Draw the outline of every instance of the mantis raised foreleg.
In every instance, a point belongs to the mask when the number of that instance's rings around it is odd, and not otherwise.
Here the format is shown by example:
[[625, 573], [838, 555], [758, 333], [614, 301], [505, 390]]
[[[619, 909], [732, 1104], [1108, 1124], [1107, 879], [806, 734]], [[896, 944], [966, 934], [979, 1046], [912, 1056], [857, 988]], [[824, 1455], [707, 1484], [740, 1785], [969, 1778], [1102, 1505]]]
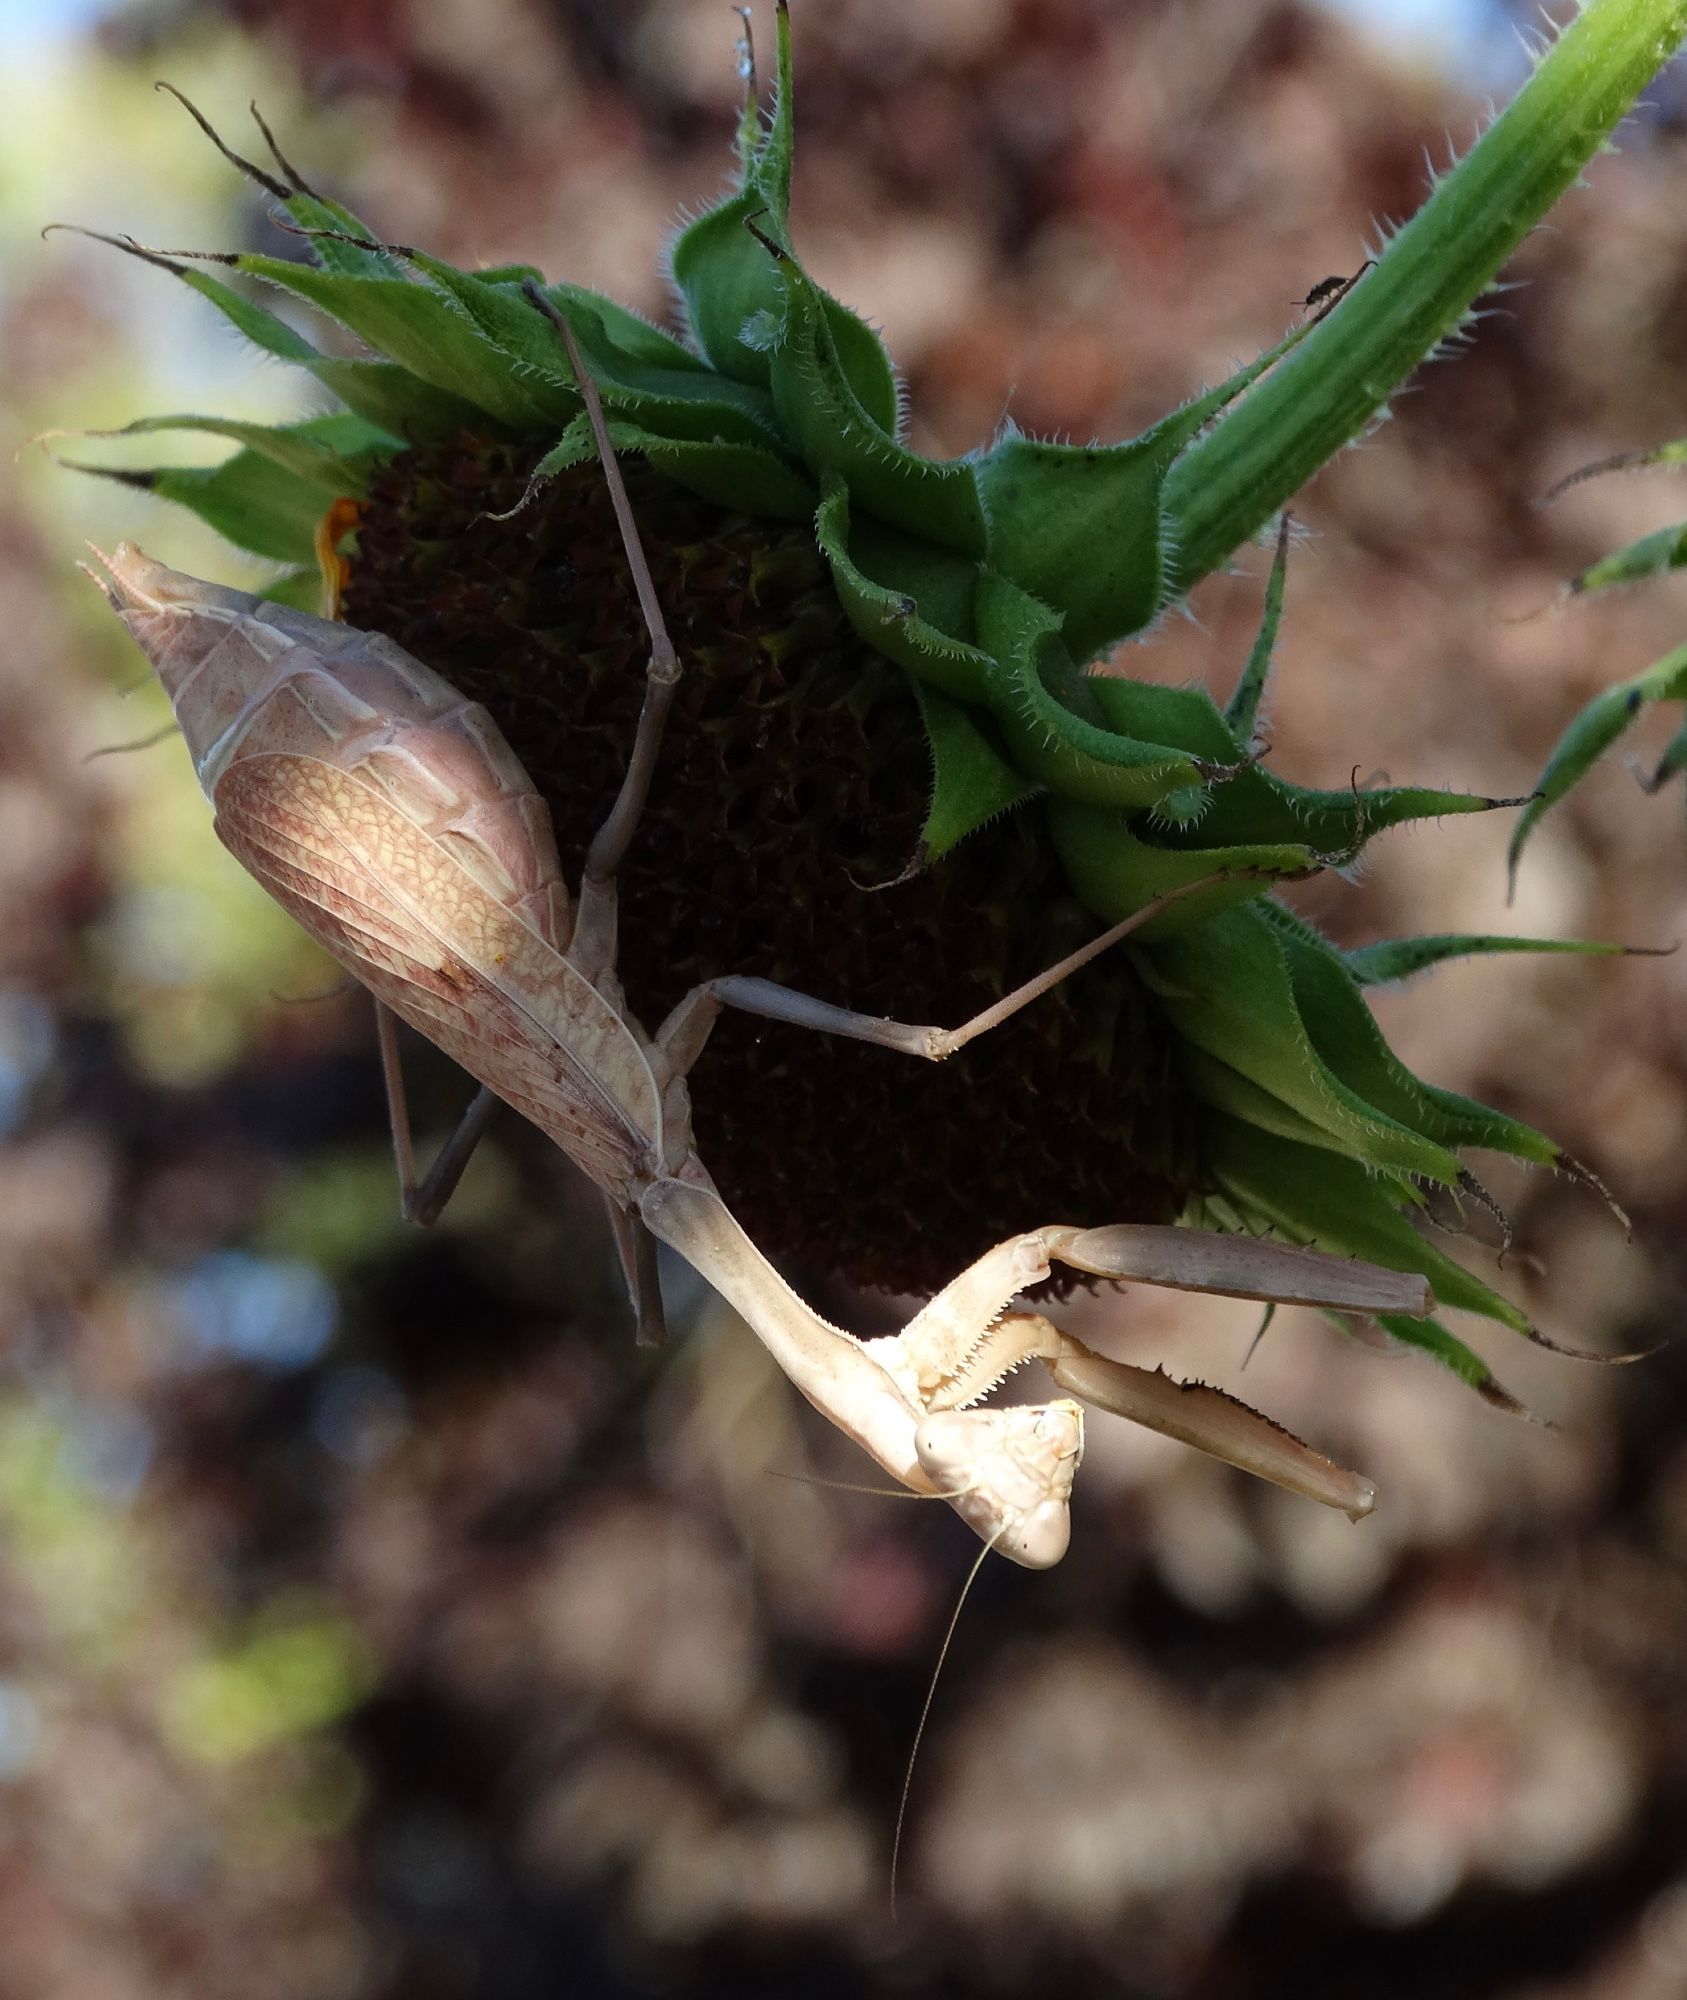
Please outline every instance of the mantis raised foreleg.
[[[1076, 1401], [992, 1409], [967, 1408], [1027, 1360], [1042, 1360], [1061, 1388], [1357, 1519], [1370, 1511], [1375, 1495], [1370, 1481], [1333, 1463], [1251, 1408], [1207, 1385], [1187, 1384], [1098, 1355], [1038, 1314], [1003, 1310], [1018, 1292], [1050, 1276], [1051, 1259], [1105, 1277], [1347, 1311], [1425, 1313], [1431, 1302], [1425, 1280], [1289, 1245], [1167, 1227], [1043, 1228], [997, 1245], [938, 1294], [899, 1334], [861, 1342], [830, 1328], [831, 1339], [815, 1338], [812, 1314], [789, 1294], [797, 1313], [769, 1314], [769, 1269], [712, 1191], [676, 1182], [652, 1190], [644, 1209], [651, 1227], [695, 1264], [752, 1325], [799, 1388], [911, 1490], [942, 1494], [985, 1540], [1028, 1567], [1045, 1567], [1061, 1559], [1068, 1537], [1066, 1505], [1083, 1447], [1083, 1410]], [[876, 1365], [898, 1390], [895, 1403], [856, 1365], [856, 1354]]]

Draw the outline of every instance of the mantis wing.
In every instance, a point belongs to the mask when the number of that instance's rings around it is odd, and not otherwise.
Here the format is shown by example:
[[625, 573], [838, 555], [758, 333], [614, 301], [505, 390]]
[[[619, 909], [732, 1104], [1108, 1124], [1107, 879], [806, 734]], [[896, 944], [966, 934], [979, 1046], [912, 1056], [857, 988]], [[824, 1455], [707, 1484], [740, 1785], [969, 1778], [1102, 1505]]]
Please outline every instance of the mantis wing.
[[469, 874], [440, 841], [416, 826], [379, 790], [319, 759], [290, 754], [265, 754], [232, 759], [214, 790], [218, 836], [290, 913], [385, 1004], [555, 1140], [597, 1184], [626, 1202], [661, 1144], [661, 1097], [642, 1052], [613, 1010], [559, 954]]

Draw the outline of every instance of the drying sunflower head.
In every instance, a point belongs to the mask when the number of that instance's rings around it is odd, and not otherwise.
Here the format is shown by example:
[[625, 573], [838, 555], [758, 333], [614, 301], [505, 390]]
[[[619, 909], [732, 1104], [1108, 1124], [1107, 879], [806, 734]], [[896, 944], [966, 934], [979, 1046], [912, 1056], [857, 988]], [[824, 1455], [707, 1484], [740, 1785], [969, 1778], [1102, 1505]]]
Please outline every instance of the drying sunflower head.
[[[1427, 1275], [1442, 1301], [1529, 1330], [1523, 1313], [1427, 1241], [1413, 1222], [1430, 1189], [1470, 1187], [1468, 1147], [1563, 1164], [1540, 1132], [1412, 1076], [1376, 1028], [1362, 989], [1487, 940], [1411, 939], [1342, 955], [1272, 895], [1273, 882], [1349, 861], [1392, 826], [1496, 802], [1422, 787], [1323, 793], [1286, 782], [1261, 762], [1254, 729], [1284, 588], [1281, 540], [1256, 646], [1227, 703], [1100, 668], [1118, 642], [1151, 626], [1187, 582], [1190, 545], [1219, 533], [1176, 483], [1230, 411], [1250, 416], [1331, 323], [1310, 320], [1250, 367], [1124, 444], [1077, 446], [1007, 431], [964, 458], [927, 459], [906, 444], [899, 377], [875, 331], [808, 276], [788, 230], [793, 110], [789, 25], [781, 7], [774, 109], [746, 94], [733, 191], [679, 233], [671, 255], [683, 326], [670, 334], [595, 292], [539, 279], [597, 380], [684, 676], [647, 817], [623, 880], [623, 971], [634, 1008], [649, 1022], [702, 977], [751, 971], [869, 1012], [956, 1023], [1108, 922], [1197, 883], [1141, 932], [943, 1069], [729, 1016], [693, 1077], [698, 1143], [727, 1198], [766, 1250], [898, 1291], [936, 1286], [997, 1238], [1046, 1221], [1162, 1220], [1279, 1235]], [[273, 144], [274, 171], [229, 156], [270, 191], [311, 258], [138, 252], [198, 292], [263, 352], [311, 374], [335, 407], [303, 422], [261, 427], [208, 416], [148, 417], [133, 430], [210, 429], [240, 447], [222, 466], [117, 474], [194, 510], [238, 546], [288, 567], [277, 591], [315, 594], [321, 524], [346, 519], [344, 616], [389, 634], [490, 708], [554, 809], [565, 865], [576, 865], [619, 782], [642, 692], [646, 641], [575, 380], [554, 329], [523, 293], [528, 267], [470, 271], [381, 239], [294, 171]], [[1488, 244], [1440, 294], [1391, 380], [1452, 327], [1507, 246]], [[362, 344], [357, 359], [323, 349], [258, 299], [265, 287], [336, 322]], [[1503, 1401], [1484, 1365], [1440, 1324], [1392, 1326]], [[1357, 289], [1388, 298], [1389, 259]]]

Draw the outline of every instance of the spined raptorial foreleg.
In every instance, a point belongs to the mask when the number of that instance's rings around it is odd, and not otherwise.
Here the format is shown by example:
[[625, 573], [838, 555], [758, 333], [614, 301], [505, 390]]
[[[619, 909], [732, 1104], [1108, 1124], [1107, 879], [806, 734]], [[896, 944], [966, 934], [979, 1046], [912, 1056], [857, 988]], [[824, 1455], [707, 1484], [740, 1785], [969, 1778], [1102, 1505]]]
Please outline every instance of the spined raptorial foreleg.
[[[1048, 1228], [998, 1245], [949, 1285], [898, 1335], [865, 1346], [929, 1413], [915, 1439], [922, 1464], [935, 1481], [948, 1488], [1007, 1484], [1000, 1444], [987, 1420], [1006, 1413], [965, 1408], [1028, 1359], [1043, 1360], [1057, 1385], [1076, 1397], [1196, 1447], [1257, 1476], [1360, 1518], [1375, 1502], [1371, 1481], [1331, 1461], [1251, 1407], [1205, 1384], [1186, 1383], [1098, 1355], [1039, 1314], [1001, 1311], [1017, 1292], [1049, 1275], [1051, 1257], [1093, 1274], [1176, 1288], [1357, 1311], [1424, 1314], [1431, 1304], [1424, 1279], [1290, 1245], [1152, 1225], [1094, 1229]], [[985, 1533], [983, 1508], [976, 1499], [968, 1517]], [[1055, 1525], [1045, 1520], [1046, 1549], [1054, 1546]]]
[[1259, 1413], [1206, 1385], [1187, 1385], [1098, 1355], [1036, 1313], [1002, 1311], [1018, 1293], [1049, 1275], [1051, 1257], [1109, 1276], [1359, 1310], [1424, 1312], [1430, 1303], [1422, 1280], [1291, 1246], [1243, 1241], [1232, 1252], [1195, 1230], [1047, 1228], [997, 1245], [944, 1288], [898, 1335], [860, 1342], [821, 1321], [779, 1278], [710, 1190], [665, 1180], [645, 1194], [643, 1217], [737, 1307], [802, 1394], [912, 1491], [945, 1497], [982, 1538], [1027, 1567], [1045, 1567], [1061, 1559], [1069, 1537], [1068, 1500], [1083, 1447], [1083, 1410], [1076, 1399], [994, 1409], [967, 1408], [1028, 1359], [1044, 1360], [1060, 1388], [1358, 1518], [1375, 1497], [1368, 1481], [1328, 1460]]
[[[670, 1180], [656, 1183], [643, 1197], [642, 1214], [652, 1231], [680, 1252], [744, 1318], [800, 1393], [902, 1485], [919, 1496], [945, 1498], [984, 1540], [1026, 1567], [1047, 1567], [1064, 1555], [1069, 1535], [1068, 1501], [1082, 1449], [1083, 1415], [1076, 1403], [931, 1414], [898, 1337], [862, 1343], [822, 1320], [786, 1285], [709, 1188]], [[940, 1297], [952, 1317], [972, 1313], [1001, 1273], [993, 1263], [982, 1286], [969, 1271]], [[1005, 1245], [1009, 1292], [1038, 1275], [1035, 1249], [1016, 1261]], [[982, 1339], [1000, 1304], [1001, 1291], [976, 1313], [975, 1338]]]
[[[1049, 1232], [1051, 1253], [1068, 1265], [1099, 1276], [1171, 1288], [1346, 1311], [1423, 1316], [1433, 1304], [1426, 1279], [1293, 1245], [1189, 1229], [1123, 1225], [1076, 1232]], [[1370, 1480], [1331, 1461], [1249, 1406], [1206, 1384], [1186, 1383], [1096, 1354], [1081, 1342], [1040, 1319], [1036, 1332], [1037, 1350], [1058, 1385], [1077, 1397], [1197, 1447], [1259, 1477], [1359, 1518], [1371, 1511], [1376, 1493]]]
[[997, 1321], [1014, 1296], [1049, 1276], [1051, 1258], [1097, 1276], [1167, 1288], [1345, 1311], [1423, 1316], [1431, 1307], [1430, 1287], [1421, 1276], [1269, 1240], [1156, 1225], [1119, 1225], [1087, 1230], [1053, 1225], [995, 1245], [947, 1286], [890, 1342], [867, 1343], [873, 1350], [893, 1344], [908, 1375], [909, 1392], [927, 1410], [953, 1409], [975, 1401], [1027, 1358], [1053, 1359], [1032, 1335]]
[[1149, 1370], [1102, 1356], [1037, 1315], [1009, 1316], [1031, 1322], [1037, 1358], [1043, 1360], [1056, 1384], [1087, 1405], [1097, 1406], [1199, 1450], [1289, 1491], [1338, 1509], [1358, 1521], [1371, 1511], [1377, 1494], [1370, 1478], [1339, 1465], [1254, 1408], [1212, 1386], [1197, 1382], [1180, 1382], [1158, 1370]]
[[1432, 1305], [1429, 1282], [1418, 1273], [1393, 1271], [1361, 1261], [1267, 1239], [1161, 1225], [1115, 1225], [1079, 1231], [1047, 1231], [1052, 1253], [1062, 1262], [1096, 1276], [1160, 1287], [1344, 1311], [1424, 1316]]

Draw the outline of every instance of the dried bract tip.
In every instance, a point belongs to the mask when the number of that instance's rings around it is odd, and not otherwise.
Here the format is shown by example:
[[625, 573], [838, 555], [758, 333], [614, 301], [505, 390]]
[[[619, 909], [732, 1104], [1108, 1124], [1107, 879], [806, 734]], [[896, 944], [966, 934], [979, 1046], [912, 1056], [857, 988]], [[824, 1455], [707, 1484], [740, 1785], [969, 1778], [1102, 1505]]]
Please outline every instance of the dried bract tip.
[[258, 126], [273, 157], [291, 184], [294, 191], [306, 194], [317, 200], [322, 199], [292, 164], [281, 150], [269, 125], [260, 111], [255, 99], [249, 102], [249, 112]]
[[227, 145], [204, 115], [180, 89], [165, 80], [155, 82], [155, 90], [171, 95], [185, 108], [204, 134], [224, 157], [245, 175], [280, 200], [285, 202], [298, 190], [283, 183]]
[[1634, 1226], [1631, 1218], [1602, 1179], [1577, 1159], [1565, 1152], [1561, 1152], [1556, 1163], [1560, 1170], [1598, 1196], [1623, 1228], [1627, 1239], [1633, 1241]]
[[1501, 1240], [1497, 1253], [1499, 1262], [1503, 1264], [1512, 1247], [1514, 1228], [1508, 1213], [1499, 1201], [1467, 1167], [1459, 1172], [1458, 1187], [1463, 1193], [1468, 1195], [1495, 1220], [1501, 1232]]

